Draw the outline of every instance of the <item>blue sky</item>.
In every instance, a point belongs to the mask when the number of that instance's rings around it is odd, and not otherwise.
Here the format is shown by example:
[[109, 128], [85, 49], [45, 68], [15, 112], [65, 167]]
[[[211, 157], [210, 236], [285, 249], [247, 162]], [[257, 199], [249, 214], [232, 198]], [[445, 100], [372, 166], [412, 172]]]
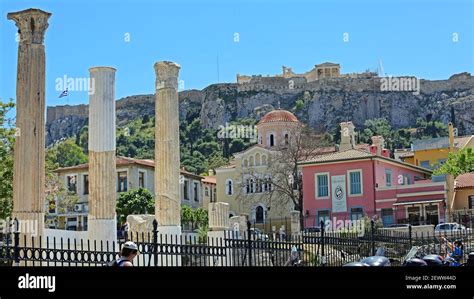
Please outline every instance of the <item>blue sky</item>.
[[[282, 65], [291, 66], [295, 72], [305, 72], [318, 63], [328, 61], [340, 63], [343, 73], [358, 72], [368, 69], [376, 70], [381, 59], [385, 73], [392, 75], [412, 75], [428, 79], [446, 79], [453, 74], [465, 71], [474, 73], [474, 0], [394, 0], [326, 1], [280, 0], [202, 1], [100, 0], [54, 0], [44, 1], [0, 0], [0, 99], [15, 98], [16, 65], [18, 44], [15, 40], [16, 27], [12, 21], [6, 19], [6, 13], [34, 7], [53, 13], [45, 38], [46, 54], [46, 98], [48, 106], [88, 103], [88, 94], [84, 91], [71, 91], [68, 97], [58, 98], [60, 91], [56, 90], [55, 78], [70, 77], [89, 77], [88, 69], [93, 66], [112, 66], [116, 68], [116, 98], [132, 95], [153, 93], [155, 76], [152, 64], [160, 60], [170, 60], [181, 64], [180, 79], [184, 81], [184, 89], [201, 89], [218, 81], [217, 60], [219, 56], [219, 82], [235, 82], [236, 73], [247, 74], [280, 74]], [[349, 33], [349, 43], [343, 40], [343, 33]], [[458, 33], [459, 42], [453, 42], [453, 33]], [[124, 41], [128, 32], [131, 41]], [[233, 41], [237, 32], [240, 41]]]

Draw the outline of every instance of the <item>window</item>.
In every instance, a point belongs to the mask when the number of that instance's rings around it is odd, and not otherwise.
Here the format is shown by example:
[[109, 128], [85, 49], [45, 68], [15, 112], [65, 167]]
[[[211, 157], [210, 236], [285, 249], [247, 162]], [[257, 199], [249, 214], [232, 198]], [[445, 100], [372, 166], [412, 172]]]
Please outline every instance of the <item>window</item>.
[[216, 197], [216, 189], [214, 188], [212, 192], [213, 195], [212, 198], [211, 202], [217, 202]]
[[[209, 195], [209, 188], [207, 185], [205, 188], [205, 196], [208, 197]], [[212, 198], [211, 199], [212, 201]]]
[[249, 166], [254, 166], [254, 158], [255, 157], [251, 156], [249, 158]]
[[289, 143], [289, 135], [286, 133], [284, 137], [285, 141], [285, 145], [288, 145]]
[[83, 175], [83, 194], [85, 195], [89, 194], [89, 176], [87, 175]]
[[261, 160], [260, 155], [258, 152], [255, 156], [255, 164], [256, 166], [260, 166], [261, 164]]
[[274, 135], [272, 134], [271, 133], [269, 137], [270, 141], [269, 143], [271, 147], [273, 147], [275, 143], [274, 140]]
[[250, 193], [254, 193], [255, 192], [254, 187], [254, 180], [252, 179], [250, 179], [249, 182]]
[[141, 171], [139, 171], [138, 174], [138, 182], [139, 188], [145, 188], [145, 172]]
[[318, 175], [317, 176], [317, 197], [328, 197], [329, 195], [329, 175], [327, 174], [320, 174]]
[[257, 179], [256, 182], [256, 191], [257, 193], [261, 193], [262, 191], [262, 181], [261, 179]]
[[117, 181], [118, 185], [117, 190], [119, 192], [126, 192], [128, 188], [127, 177], [127, 172], [125, 171], [121, 172], [118, 172], [118, 177]]
[[385, 183], [386, 187], [391, 187], [392, 185], [392, 170], [390, 169], [385, 169]]
[[226, 182], [225, 187], [226, 185], [226, 194], [228, 195], [232, 195], [233, 193], [233, 184], [232, 180], [228, 179]]
[[255, 215], [255, 219], [256, 223], [264, 223], [264, 208], [261, 206], [257, 206], [256, 209]]
[[447, 160], [448, 159], [438, 159], [438, 161], [439, 165], [440, 165], [444, 164]]
[[183, 196], [185, 200], [189, 200], [188, 180], [186, 179], [184, 180], [183, 189]]
[[474, 207], [474, 195], [470, 195], [472, 196], [469, 196], [469, 200], [468, 205], [469, 203], [469, 209], [473, 209]]
[[358, 220], [362, 218], [363, 218], [364, 214], [363, 212], [363, 208], [359, 207], [355, 207], [357, 208], [351, 208], [351, 220], [353, 221]]
[[392, 208], [387, 208], [385, 209], [381, 209], [382, 222], [384, 227], [387, 227], [393, 224], [393, 212]]
[[198, 202], [199, 200], [199, 187], [197, 182], [194, 182], [193, 192], [194, 194], [194, 201]]
[[430, 161], [428, 160], [424, 161], [422, 161], [420, 162], [420, 166], [426, 168], [430, 169], [431, 168], [430, 165]]
[[361, 195], [362, 193], [362, 179], [361, 175], [362, 171], [361, 170], [358, 170], [354, 171], [349, 171], [349, 194], [352, 195]]
[[71, 175], [67, 176], [67, 188], [70, 193], [75, 194], [77, 193], [77, 176], [75, 175]]
[[319, 227], [321, 221], [326, 222], [328, 220], [330, 220], [330, 211], [328, 210], [321, 210], [317, 212], [318, 222], [317, 226]]
[[267, 159], [266, 155], [262, 155], [262, 165], [266, 165], [267, 163]]

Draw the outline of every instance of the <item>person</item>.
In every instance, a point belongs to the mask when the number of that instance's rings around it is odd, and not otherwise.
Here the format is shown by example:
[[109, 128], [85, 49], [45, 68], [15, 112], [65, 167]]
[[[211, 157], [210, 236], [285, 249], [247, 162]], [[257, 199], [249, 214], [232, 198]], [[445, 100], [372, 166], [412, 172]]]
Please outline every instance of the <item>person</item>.
[[448, 256], [454, 260], [452, 266], [459, 266], [461, 265], [461, 261], [463, 257], [463, 245], [462, 240], [458, 239], [453, 242], [449, 242], [444, 236], [442, 239], [446, 243], [448, 248], [449, 248], [451, 252], [452, 253]]
[[138, 254], [138, 247], [135, 243], [131, 241], [128, 241], [124, 243], [124, 244], [121, 251], [120, 258], [114, 261], [109, 266], [129, 267], [133, 266], [133, 260]]

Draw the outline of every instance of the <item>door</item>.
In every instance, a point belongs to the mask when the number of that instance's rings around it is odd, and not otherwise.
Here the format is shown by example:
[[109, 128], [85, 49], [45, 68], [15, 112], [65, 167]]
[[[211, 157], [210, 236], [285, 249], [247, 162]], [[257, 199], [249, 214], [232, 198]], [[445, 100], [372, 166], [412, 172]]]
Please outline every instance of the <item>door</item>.
[[407, 208], [408, 220], [409, 224], [414, 225], [419, 225], [420, 223], [420, 219], [421, 215], [420, 206], [416, 206], [414, 207], [409, 207]]
[[431, 224], [436, 226], [438, 223], [439, 216], [438, 209], [438, 205], [428, 205], [430, 206], [425, 206], [425, 214], [426, 224]]

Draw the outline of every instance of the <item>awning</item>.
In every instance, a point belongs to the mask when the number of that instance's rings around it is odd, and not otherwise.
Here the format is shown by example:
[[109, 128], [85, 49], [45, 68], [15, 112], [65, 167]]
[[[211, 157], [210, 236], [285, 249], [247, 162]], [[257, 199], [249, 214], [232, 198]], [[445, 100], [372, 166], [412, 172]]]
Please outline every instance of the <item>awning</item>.
[[405, 205], [424, 204], [427, 204], [441, 202], [445, 200], [443, 199], [437, 199], [435, 200], [422, 200], [418, 201], [402, 202], [395, 203], [392, 205], [396, 206]]

